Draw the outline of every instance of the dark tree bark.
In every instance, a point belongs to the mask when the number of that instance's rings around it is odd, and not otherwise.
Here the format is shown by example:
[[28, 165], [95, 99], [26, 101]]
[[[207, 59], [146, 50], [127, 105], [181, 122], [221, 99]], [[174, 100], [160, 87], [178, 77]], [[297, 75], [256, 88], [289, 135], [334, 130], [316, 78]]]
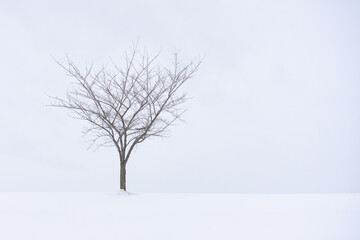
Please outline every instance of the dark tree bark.
[[125, 190], [126, 192], [126, 164], [124, 163], [120, 163], [120, 188], [121, 190]]
[[192, 78], [200, 65], [200, 61], [183, 64], [178, 60], [178, 56], [175, 52], [171, 67], [164, 67], [158, 63], [158, 55], [150, 56], [146, 51], [139, 53], [136, 49], [125, 55], [125, 63], [123, 67], [115, 65], [103, 67], [98, 70], [91, 66], [82, 71], [68, 58], [65, 62], [57, 62], [74, 81], [72, 90], [68, 91], [65, 98], [52, 97], [54, 101], [50, 106], [64, 108], [70, 111], [73, 117], [87, 122], [89, 126], [84, 129], [84, 135], [90, 135], [92, 142], [90, 146], [114, 146], [119, 153], [120, 165], [120, 189], [126, 190], [126, 165], [135, 147], [150, 137], [158, 136], [163, 137], [169, 133], [169, 127], [174, 124], [177, 120], [181, 120], [181, 116], [185, 110], [183, 106], [187, 99], [185, 92], [179, 94], [179, 90], [188, 79]]

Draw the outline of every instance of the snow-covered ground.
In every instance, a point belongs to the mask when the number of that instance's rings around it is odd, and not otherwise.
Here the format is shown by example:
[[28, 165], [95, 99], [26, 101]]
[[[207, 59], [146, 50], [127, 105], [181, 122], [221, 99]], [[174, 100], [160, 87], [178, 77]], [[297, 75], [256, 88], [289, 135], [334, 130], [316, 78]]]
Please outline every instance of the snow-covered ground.
[[179, 239], [183, 240], [196, 239], [255, 239], [294, 240], [298, 239], [331, 240], [360, 240], [360, 194], [316, 194], [312, 195], [250, 194], [141, 194], [128, 195], [115, 193], [9, 193], [0, 193], [0, 239], [7, 240], [15, 239], [24, 240], [34, 239], [39, 240], [75, 240], [150, 239]]

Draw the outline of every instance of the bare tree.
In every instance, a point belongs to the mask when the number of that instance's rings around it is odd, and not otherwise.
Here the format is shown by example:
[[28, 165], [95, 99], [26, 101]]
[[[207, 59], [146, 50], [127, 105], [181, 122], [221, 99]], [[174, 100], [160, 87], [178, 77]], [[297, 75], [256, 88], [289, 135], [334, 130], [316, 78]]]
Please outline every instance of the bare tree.
[[67, 75], [75, 79], [72, 90], [68, 91], [65, 98], [52, 97], [53, 101], [50, 105], [56, 107], [64, 108], [70, 111], [72, 117], [85, 121], [89, 124], [84, 131], [84, 135], [91, 135], [91, 146], [115, 146], [119, 156], [120, 164], [120, 189], [126, 190], [126, 166], [131, 155], [137, 145], [150, 137], [167, 135], [171, 126], [180, 119], [185, 110], [183, 104], [187, 99], [187, 95], [178, 91], [188, 79], [192, 78], [198, 69], [201, 61], [182, 64], [179, 60], [176, 52], [170, 67], [163, 67], [158, 62], [158, 54], [151, 56], [145, 51], [140, 53], [134, 48], [130, 53], [126, 53], [124, 67], [122, 68], [113, 63], [96, 71], [93, 66], [88, 67], [83, 71], [70, 59], [57, 63], [66, 71]]

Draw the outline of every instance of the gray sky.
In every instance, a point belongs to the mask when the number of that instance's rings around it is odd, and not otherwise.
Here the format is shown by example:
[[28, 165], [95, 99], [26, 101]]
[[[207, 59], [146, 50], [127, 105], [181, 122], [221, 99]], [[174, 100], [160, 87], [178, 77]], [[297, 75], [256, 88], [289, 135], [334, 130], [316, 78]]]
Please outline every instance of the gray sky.
[[20, 1], [0, 0], [0, 90], [0, 191], [109, 191], [118, 189], [119, 163], [115, 149], [105, 148], [95, 152], [87, 150], [86, 138], [80, 137], [83, 123], [70, 118], [65, 111], [45, 107], [49, 102], [48, 95], [63, 96], [71, 81], [51, 58], [63, 59], [66, 53], [78, 63], [108, 63], [109, 59], [120, 60], [124, 51], [138, 39], [152, 51], [162, 50], [162, 57], [167, 58], [174, 48], [179, 49], [183, 60], [205, 55], [205, 60], [196, 77], [185, 88], [193, 98], [189, 104], [190, 108], [184, 117], [187, 123], [174, 126], [171, 138], [149, 140], [138, 146], [128, 165], [128, 190], [136, 192], [216, 192], [271, 193], [360, 192], [360, 107], [360, 3], [356, 1], [201, 1], [197, 0], [169, 1], [162, 0], [146, 1]]

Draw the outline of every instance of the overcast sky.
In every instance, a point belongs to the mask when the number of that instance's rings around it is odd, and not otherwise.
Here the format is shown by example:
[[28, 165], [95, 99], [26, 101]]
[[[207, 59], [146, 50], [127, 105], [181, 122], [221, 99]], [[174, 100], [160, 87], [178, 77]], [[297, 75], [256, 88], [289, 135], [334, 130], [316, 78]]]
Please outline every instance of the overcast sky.
[[135, 192], [223, 192], [256, 193], [360, 192], [360, 18], [360, 1], [229, 1], [190, 0], [174, 1], [157, 0], [149, 1], [91, 1], [87, 0], [57, 1], [20, 1], [0, 0], [0, 109], [0, 191], [113, 191], [119, 188], [119, 162], [115, 149], [105, 148], [97, 151], [87, 150], [88, 142], [81, 134], [83, 123], [73, 119], [63, 110], [46, 107], [49, 101], [48, 95], [63, 96], [71, 82], [52, 58], [63, 59], [67, 55], [80, 64], [105, 64], [111, 59], [121, 60], [124, 51], [137, 39], [152, 52], [162, 49], [162, 58], [167, 59], [174, 48], [180, 50], [183, 61], [205, 56], [205, 60], [197, 75], [185, 88], [193, 98], [189, 103], [190, 108], [184, 116], [187, 124], [179, 124], [173, 128], [171, 137], [163, 139], [150, 139], [138, 146], [128, 165], [128, 190]]

